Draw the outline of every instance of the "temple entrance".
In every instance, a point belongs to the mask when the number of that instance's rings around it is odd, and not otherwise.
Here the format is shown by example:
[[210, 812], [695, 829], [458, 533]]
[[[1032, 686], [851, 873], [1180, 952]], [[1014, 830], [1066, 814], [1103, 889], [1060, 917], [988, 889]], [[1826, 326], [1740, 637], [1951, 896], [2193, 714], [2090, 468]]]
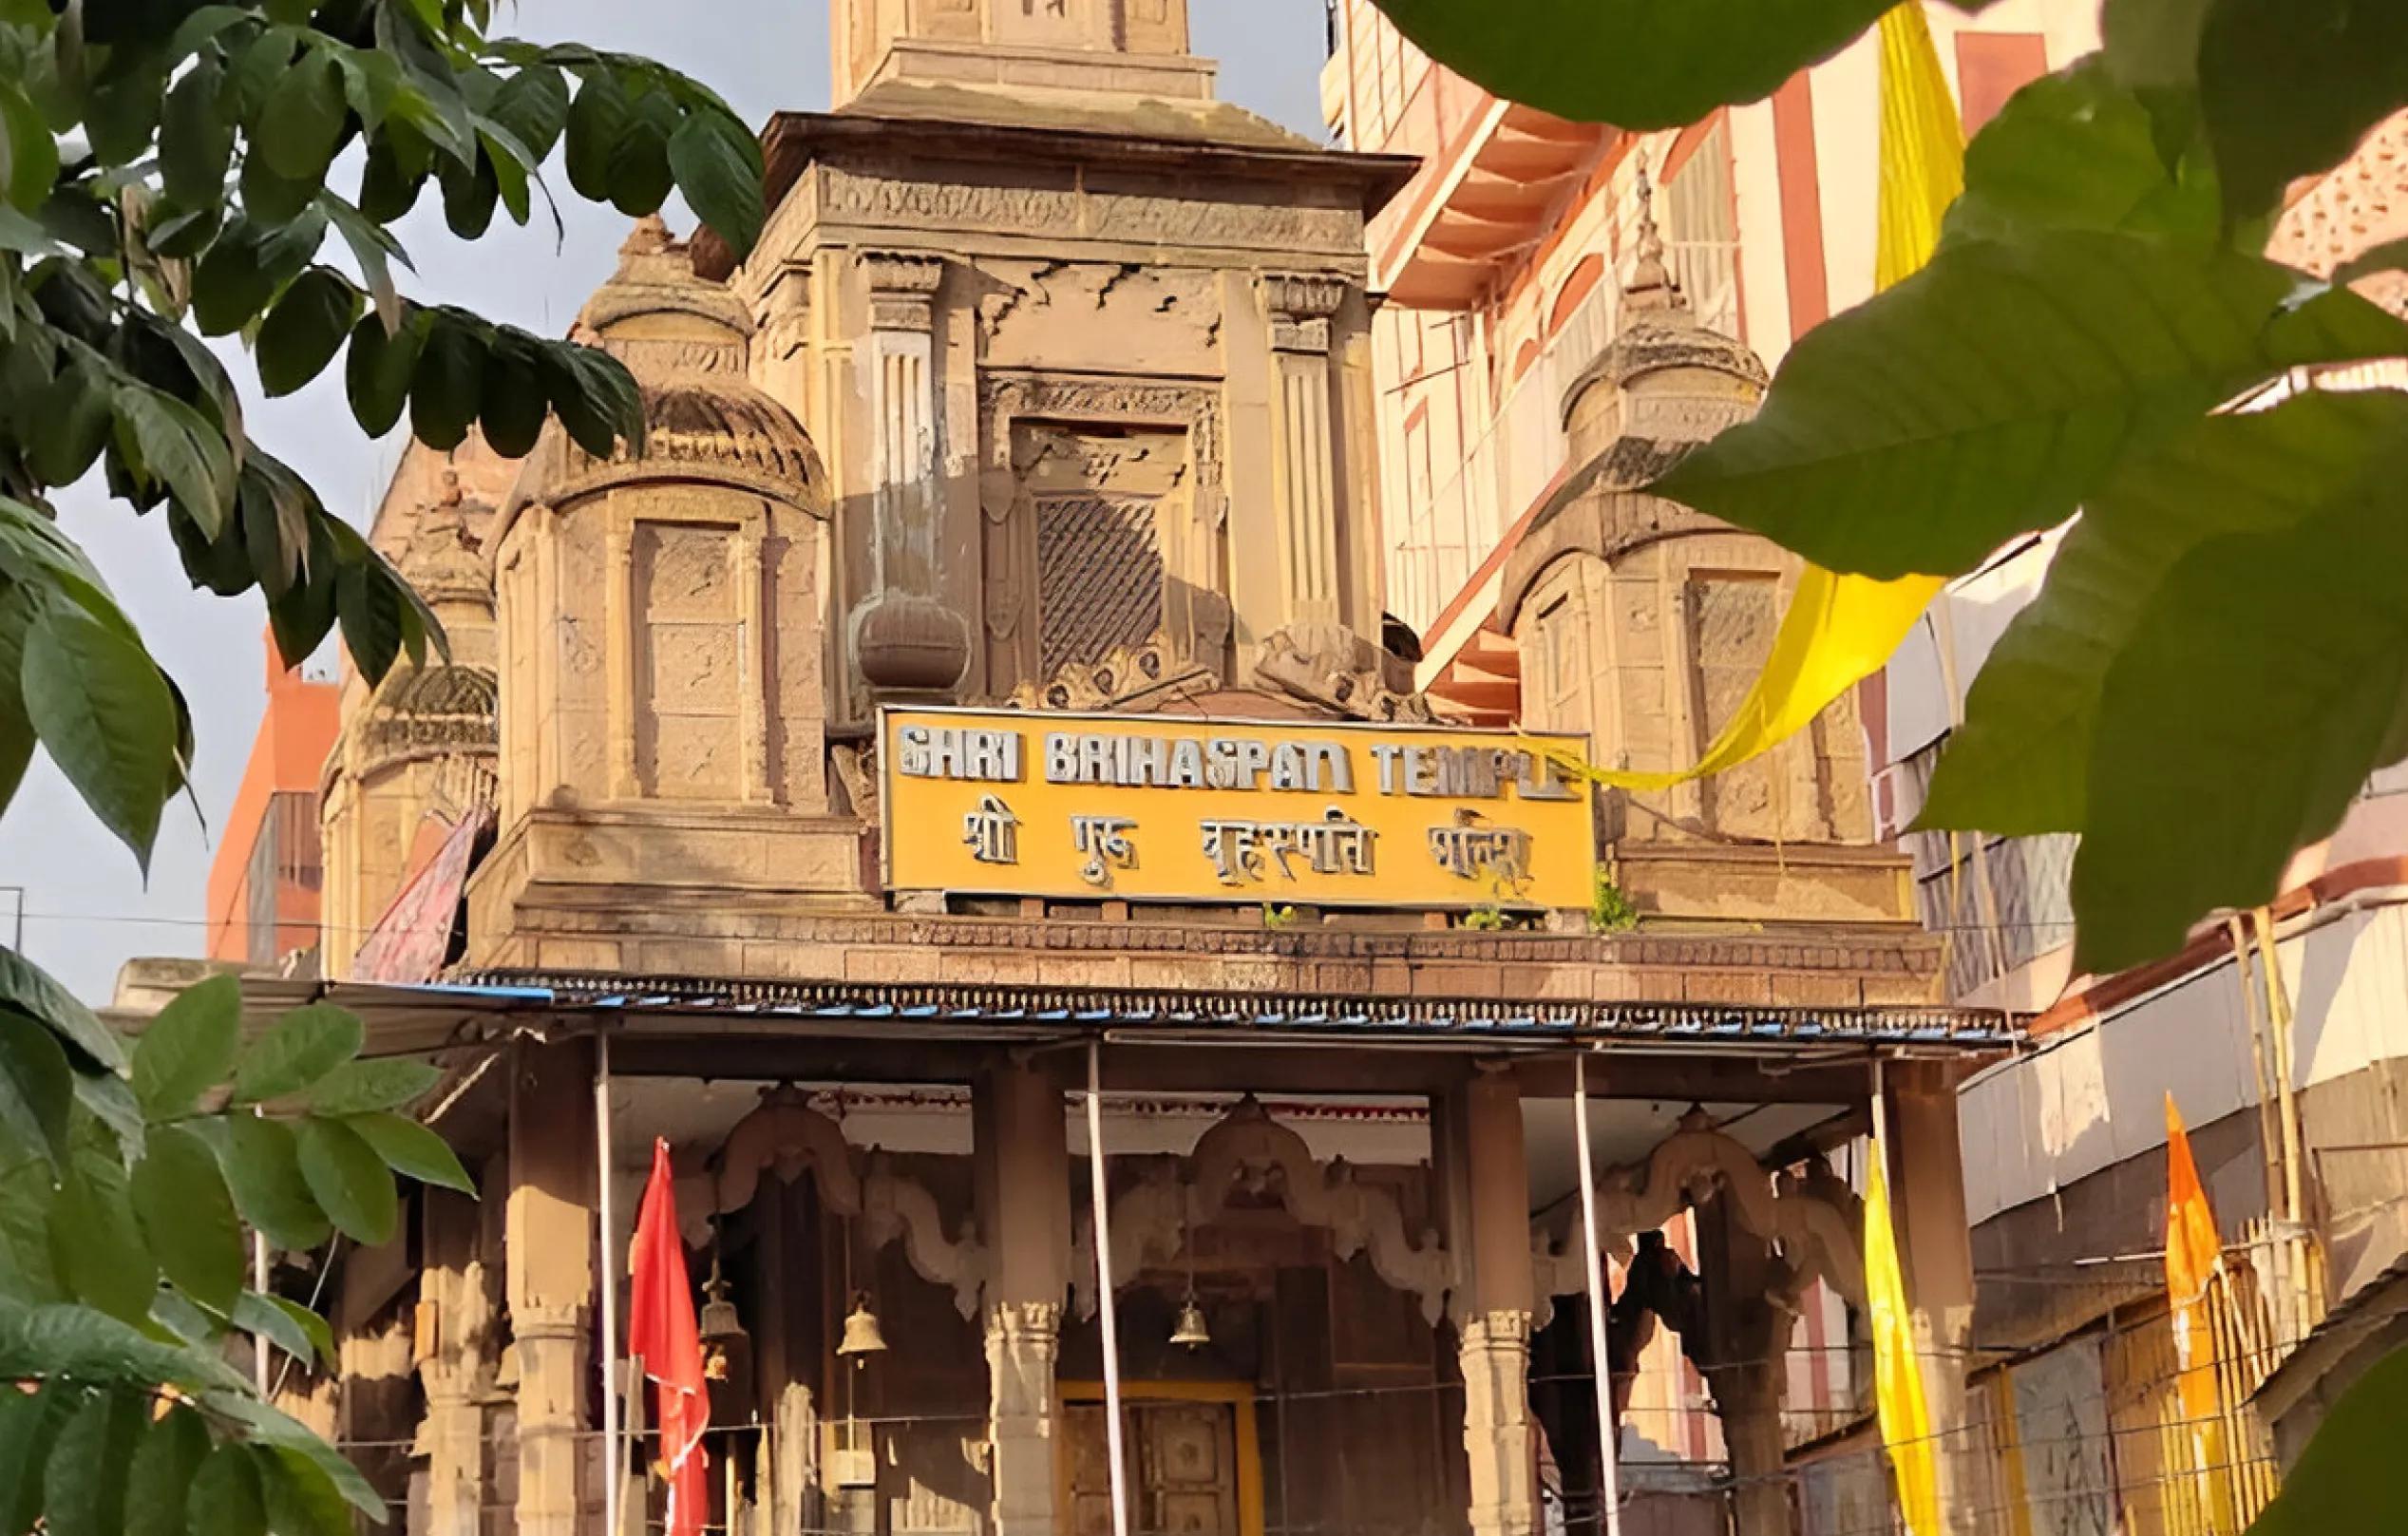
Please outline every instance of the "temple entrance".
[[[1257, 1432], [1251, 1391], [1244, 1383], [1128, 1383], [1124, 1390], [1124, 1451], [1128, 1466], [1132, 1536], [1261, 1536], [1263, 1523]], [[1109, 1536], [1112, 1528], [1106, 1415], [1101, 1383], [1064, 1384], [1063, 1452], [1072, 1536]]]

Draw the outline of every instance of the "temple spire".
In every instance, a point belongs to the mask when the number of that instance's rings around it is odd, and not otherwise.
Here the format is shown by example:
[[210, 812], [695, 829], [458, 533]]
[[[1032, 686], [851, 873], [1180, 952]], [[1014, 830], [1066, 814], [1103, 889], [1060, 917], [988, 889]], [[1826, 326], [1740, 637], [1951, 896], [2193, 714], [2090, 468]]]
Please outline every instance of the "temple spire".
[[1638, 204], [1634, 263], [1624, 289], [1626, 311], [1664, 311], [1686, 310], [1688, 302], [1667, 266], [1665, 247], [1652, 208], [1653, 187], [1643, 158], [1638, 164], [1636, 191]]

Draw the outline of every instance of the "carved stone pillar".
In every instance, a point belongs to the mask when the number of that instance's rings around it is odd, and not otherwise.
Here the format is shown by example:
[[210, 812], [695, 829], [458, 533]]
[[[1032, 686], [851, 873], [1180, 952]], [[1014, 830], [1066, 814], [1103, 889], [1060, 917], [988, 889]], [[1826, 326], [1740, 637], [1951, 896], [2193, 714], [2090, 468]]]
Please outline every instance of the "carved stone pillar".
[[1738, 1200], [1726, 1191], [1696, 1208], [1704, 1314], [1683, 1345], [1708, 1381], [1723, 1430], [1735, 1486], [1734, 1502], [1735, 1536], [1789, 1536], [1791, 1526], [1781, 1416], [1786, 1380], [1786, 1353], [1794, 1323], [1789, 1270], [1767, 1238], [1745, 1223]]
[[1052, 1536], [1057, 1517], [1057, 1427], [1053, 1412], [1055, 1361], [1071, 1249], [1070, 1168], [1065, 1109], [1059, 1086], [1040, 1069], [1013, 1064], [983, 1074], [973, 1086], [974, 1169], [982, 1227], [991, 1245], [992, 1266], [987, 1298], [986, 1348], [990, 1373], [994, 1536]]
[[997, 1536], [1053, 1536], [1056, 1515], [1055, 1481], [1057, 1427], [1053, 1413], [1055, 1371], [1062, 1306], [1055, 1301], [996, 1302], [988, 1308], [985, 1344], [991, 1385], [991, 1432], [993, 1489], [992, 1529]]
[[545, 1046], [522, 1044], [514, 1049], [508, 1139], [509, 1172], [504, 1212], [507, 1303], [518, 1378], [519, 1487], [514, 1524], [518, 1536], [577, 1536], [581, 1495], [580, 1447], [589, 1393], [595, 1235], [592, 1043], [578, 1040]]
[[864, 679], [884, 695], [942, 693], [959, 682], [970, 661], [970, 634], [963, 620], [939, 600], [941, 496], [939, 475], [934, 302], [946, 268], [942, 258], [922, 254], [864, 252], [858, 258], [866, 289], [869, 333], [856, 351], [861, 392], [868, 412], [873, 506], [871, 554], [874, 592], [854, 631], [856, 653]]
[[1938, 1461], [1943, 1525], [1952, 1531], [1980, 1529], [1981, 1509], [1995, 1506], [1988, 1494], [1988, 1462], [1972, 1418], [1973, 1396], [1967, 1390], [1975, 1293], [1958, 1120], [1958, 1098], [1951, 1067], [1943, 1062], [1890, 1063], [1885, 1075], [1890, 1176], [1899, 1251], [1933, 1426], [1940, 1449]]
[[1474, 1536], [1525, 1536], [1535, 1528], [1537, 1511], [1536, 1450], [1527, 1389], [1533, 1291], [1528, 1217], [1529, 1188], [1518, 1085], [1508, 1075], [1481, 1071], [1437, 1104], [1437, 1147], [1447, 1166], [1440, 1171], [1450, 1231], [1449, 1250], [1462, 1258], [1455, 1300], [1461, 1370], [1466, 1389], [1464, 1436], [1469, 1465], [1469, 1527]]
[[1331, 276], [1273, 275], [1261, 279], [1274, 358], [1273, 448], [1283, 599], [1282, 622], [1341, 623], [1345, 580], [1339, 565], [1337, 452], [1341, 432], [1333, 432], [1334, 394], [1331, 370], [1331, 320], [1346, 298], [1346, 281]]
[[489, 1399], [494, 1390], [493, 1309], [487, 1291], [485, 1267], [475, 1257], [478, 1210], [465, 1196], [431, 1189], [427, 1191], [424, 1239], [427, 1258], [420, 1277], [420, 1337], [431, 1345], [417, 1364], [427, 1410], [420, 1428], [418, 1451], [427, 1459], [427, 1536], [480, 1536], [485, 1493], [483, 1446]]

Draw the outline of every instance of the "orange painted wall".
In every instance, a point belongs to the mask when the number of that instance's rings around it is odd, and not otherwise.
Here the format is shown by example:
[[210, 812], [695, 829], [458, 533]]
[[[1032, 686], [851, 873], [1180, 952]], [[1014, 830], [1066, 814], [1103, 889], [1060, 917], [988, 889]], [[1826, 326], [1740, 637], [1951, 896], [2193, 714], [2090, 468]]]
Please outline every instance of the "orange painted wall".
[[[241, 960], [249, 954], [249, 865], [275, 793], [316, 791], [322, 769], [337, 735], [340, 691], [334, 683], [308, 681], [297, 669], [284, 670], [271, 635], [265, 639], [268, 705], [233, 802], [225, 816], [207, 882], [208, 952], [211, 958]], [[278, 953], [313, 943], [319, 913], [319, 891], [287, 882], [277, 894]]]

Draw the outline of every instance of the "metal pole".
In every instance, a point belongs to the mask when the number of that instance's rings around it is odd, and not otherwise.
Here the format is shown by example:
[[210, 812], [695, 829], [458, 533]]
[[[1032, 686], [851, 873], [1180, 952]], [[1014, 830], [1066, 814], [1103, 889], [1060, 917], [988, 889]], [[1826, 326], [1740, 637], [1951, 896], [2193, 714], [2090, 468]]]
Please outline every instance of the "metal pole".
[[1117, 1352], [1116, 1307], [1112, 1280], [1111, 1246], [1109, 1221], [1109, 1193], [1100, 1109], [1100, 1040], [1089, 1040], [1087, 1110], [1101, 1337], [1107, 1414], [1107, 1432], [1113, 1536], [1129, 1536], [1123, 1441], [1121, 1386]]
[[[271, 1277], [269, 1245], [265, 1235], [255, 1230], [253, 1238], [252, 1269], [252, 1288], [263, 1298], [269, 1293]], [[255, 1361], [255, 1385], [262, 1399], [270, 1396], [269, 1342], [265, 1332], [255, 1330], [253, 1336]]]
[[615, 1248], [615, 1204], [613, 1197], [613, 1127], [609, 1036], [597, 1035], [595, 1092], [597, 1170], [598, 1252], [602, 1406], [604, 1536], [619, 1536], [622, 1482], [617, 1335], [617, 1277]]
[[1603, 1531], [1606, 1536], [1621, 1536], [1617, 1425], [1614, 1410], [1608, 1350], [1607, 1310], [1608, 1304], [1597, 1220], [1585, 1068], [1586, 1051], [1575, 1054], [1575, 1122], [1593, 1361], [1599, 1427]]

